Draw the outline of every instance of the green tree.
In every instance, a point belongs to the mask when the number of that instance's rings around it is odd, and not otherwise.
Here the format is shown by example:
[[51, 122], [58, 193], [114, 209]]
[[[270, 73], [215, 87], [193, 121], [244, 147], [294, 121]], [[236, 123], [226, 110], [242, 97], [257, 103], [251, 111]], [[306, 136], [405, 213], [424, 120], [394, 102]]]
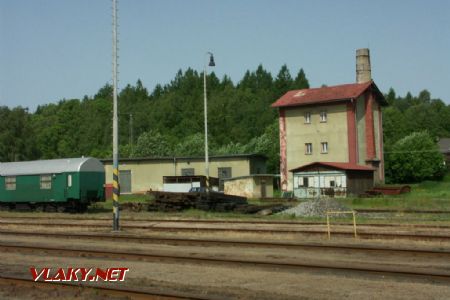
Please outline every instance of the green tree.
[[310, 87], [309, 82], [303, 69], [301, 68], [298, 73], [294, 81], [292, 89], [306, 89]]
[[174, 155], [179, 156], [199, 156], [204, 155], [204, 135], [200, 133], [196, 133], [196, 134], [191, 135], [183, 139], [177, 144], [175, 145], [174, 154]]
[[167, 156], [172, 155], [172, 152], [169, 145], [170, 145], [169, 141], [166, 136], [162, 135], [159, 131], [151, 130], [140, 135], [135, 146], [133, 147], [131, 155], [133, 157], [163, 157]]
[[422, 132], [415, 132], [399, 140], [393, 145], [391, 150], [386, 152], [386, 176], [389, 182], [400, 183], [408, 183], [419, 182], [424, 180], [441, 178], [445, 171], [445, 167], [443, 157], [436, 144], [428, 133], [424, 131]]
[[288, 68], [287, 67], [285, 63], [281, 68], [274, 82], [275, 97], [280, 97], [288, 91], [292, 89], [293, 89], [293, 84], [294, 82]]

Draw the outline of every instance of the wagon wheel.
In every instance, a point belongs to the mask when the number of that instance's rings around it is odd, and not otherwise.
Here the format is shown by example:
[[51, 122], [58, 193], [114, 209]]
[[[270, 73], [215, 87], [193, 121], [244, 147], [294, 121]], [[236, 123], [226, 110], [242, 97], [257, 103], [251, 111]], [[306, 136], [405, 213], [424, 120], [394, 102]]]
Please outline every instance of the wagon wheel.
[[64, 206], [58, 206], [57, 208], [57, 212], [62, 213], [65, 211], [66, 207]]
[[39, 205], [39, 204], [35, 206], [35, 211], [38, 212], [43, 212], [44, 210], [44, 205]]

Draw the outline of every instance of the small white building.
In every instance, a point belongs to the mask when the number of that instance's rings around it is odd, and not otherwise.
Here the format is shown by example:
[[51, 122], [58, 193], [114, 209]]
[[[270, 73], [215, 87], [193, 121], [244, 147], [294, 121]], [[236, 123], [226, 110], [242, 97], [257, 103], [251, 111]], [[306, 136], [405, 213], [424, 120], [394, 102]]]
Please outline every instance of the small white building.
[[374, 168], [347, 163], [314, 162], [297, 168], [292, 170], [294, 187], [293, 189], [295, 198], [310, 198], [329, 197], [342, 198], [351, 195], [358, 195], [373, 187]]

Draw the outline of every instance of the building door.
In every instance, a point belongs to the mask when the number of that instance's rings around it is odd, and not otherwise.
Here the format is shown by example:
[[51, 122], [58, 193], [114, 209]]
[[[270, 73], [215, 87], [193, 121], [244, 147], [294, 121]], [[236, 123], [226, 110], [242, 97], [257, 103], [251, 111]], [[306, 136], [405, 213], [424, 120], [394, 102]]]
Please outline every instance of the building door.
[[119, 170], [119, 175], [120, 193], [122, 194], [131, 193], [132, 189], [131, 184], [131, 170], [121, 170], [120, 172]]
[[266, 182], [265, 180], [261, 180], [260, 185], [261, 183], [261, 198], [266, 198], [267, 194], [266, 196]]
[[219, 191], [224, 191], [224, 179], [227, 179], [232, 177], [232, 171], [231, 167], [221, 167], [223, 168], [218, 168], [219, 187]]

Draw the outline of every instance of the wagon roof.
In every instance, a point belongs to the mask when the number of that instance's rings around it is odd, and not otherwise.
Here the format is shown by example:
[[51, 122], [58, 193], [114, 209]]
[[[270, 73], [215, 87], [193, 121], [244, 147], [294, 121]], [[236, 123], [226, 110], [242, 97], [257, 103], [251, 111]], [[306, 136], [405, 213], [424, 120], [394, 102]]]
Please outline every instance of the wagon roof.
[[84, 157], [80, 158], [72, 158], [62, 159], [42, 160], [32, 161], [14, 162], [0, 163], [0, 176], [34, 175], [37, 174], [50, 174], [68, 172], [104, 172], [104, 166], [98, 159], [89, 157]]

